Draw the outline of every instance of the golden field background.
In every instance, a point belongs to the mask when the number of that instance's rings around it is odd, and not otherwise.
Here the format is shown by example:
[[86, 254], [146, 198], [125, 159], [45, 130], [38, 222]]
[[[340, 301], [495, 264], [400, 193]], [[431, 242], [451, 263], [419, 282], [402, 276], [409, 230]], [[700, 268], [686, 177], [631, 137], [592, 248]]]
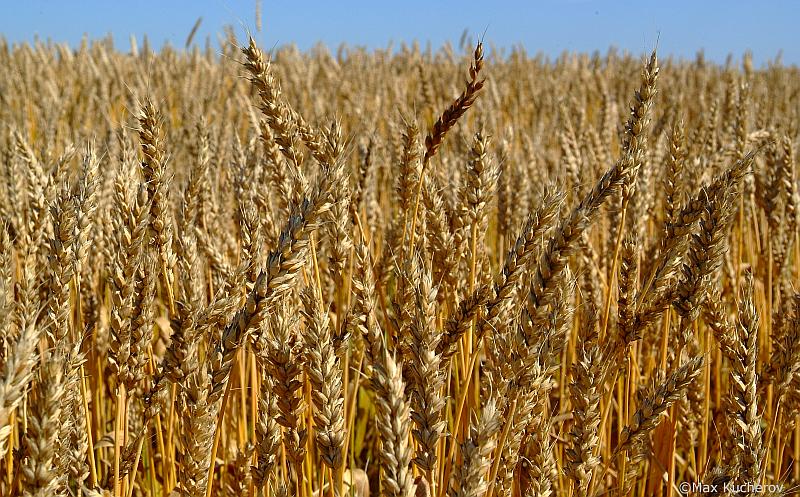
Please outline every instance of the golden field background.
[[798, 197], [795, 163], [800, 105], [800, 76], [796, 67], [686, 61], [620, 54], [566, 55], [552, 61], [516, 50], [504, 56], [481, 44], [425, 53], [413, 45], [382, 51], [280, 48], [266, 55], [252, 42], [230, 40], [221, 53], [140, 47], [126, 54], [102, 40], [79, 47], [0, 44], [0, 333], [0, 495], [158, 496], [350, 495], [419, 496], [678, 495], [684, 482], [780, 485], [753, 494], [791, 494], [800, 478], [800, 345]]

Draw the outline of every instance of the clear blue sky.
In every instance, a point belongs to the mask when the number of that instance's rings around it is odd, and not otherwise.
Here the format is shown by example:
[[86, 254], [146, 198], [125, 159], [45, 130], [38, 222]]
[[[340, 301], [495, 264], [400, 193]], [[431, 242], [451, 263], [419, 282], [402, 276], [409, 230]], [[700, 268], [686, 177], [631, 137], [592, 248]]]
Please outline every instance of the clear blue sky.
[[[436, 47], [449, 40], [456, 44], [465, 28], [474, 38], [486, 31], [486, 40], [505, 48], [521, 42], [531, 53], [541, 51], [554, 57], [564, 50], [589, 52], [614, 46], [637, 53], [648, 51], [658, 42], [660, 54], [693, 58], [697, 50], [703, 48], [708, 59], [720, 62], [730, 53], [738, 59], [745, 50], [752, 49], [757, 65], [772, 59], [782, 50], [784, 63], [800, 65], [800, 0], [738, 0], [610, 1], [606, 0], [474, 1], [400, 0], [388, 1], [310, 1], [262, 0], [263, 31], [256, 37], [266, 48], [292, 42], [304, 50], [319, 40], [334, 48], [342, 42], [371, 47], [385, 47], [391, 41], [429, 41]], [[92, 0], [82, 1], [0, 0], [0, 33], [12, 42], [31, 41], [37, 34], [41, 39], [77, 45], [85, 32], [93, 39], [113, 32], [118, 48], [128, 51], [130, 35], [147, 35], [157, 48], [167, 41], [181, 48], [197, 18], [204, 18], [194, 42], [203, 45], [208, 35], [215, 44], [224, 24], [234, 25], [241, 38], [246, 27], [255, 32], [255, 0], [150, 0], [142, 1]]]

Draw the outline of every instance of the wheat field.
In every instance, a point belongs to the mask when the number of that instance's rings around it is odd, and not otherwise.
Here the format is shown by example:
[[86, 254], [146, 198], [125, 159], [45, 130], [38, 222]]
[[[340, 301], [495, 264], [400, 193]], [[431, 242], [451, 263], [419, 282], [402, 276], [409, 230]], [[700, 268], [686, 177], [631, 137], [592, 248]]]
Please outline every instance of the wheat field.
[[800, 480], [800, 259], [796, 158], [800, 112], [800, 71], [774, 63], [757, 69], [748, 56], [721, 66], [702, 58], [686, 61], [621, 53], [565, 54], [553, 60], [467, 41], [435, 52], [405, 45], [383, 50], [280, 47], [269, 52], [231, 35], [221, 52], [137, 46], [121, 51], [107, 38], [78, 47], [0, 43], [0, 438], [0, 496], [439, 497], [789, 495]]

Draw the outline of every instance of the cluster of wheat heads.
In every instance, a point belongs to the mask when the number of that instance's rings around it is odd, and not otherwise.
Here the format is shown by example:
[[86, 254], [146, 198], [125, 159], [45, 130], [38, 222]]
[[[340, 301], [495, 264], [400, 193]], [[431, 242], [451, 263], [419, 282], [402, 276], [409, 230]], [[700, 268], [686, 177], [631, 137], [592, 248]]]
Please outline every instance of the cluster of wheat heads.
[[106, 39], [79, 47], [0, 44], [0, 490], [4, 496], [410, 496], [455, 497], [678, 495], [684, 482], [749, 484], [753, 494], [790, 493], [800, 478], [800, 296], [794, 290], [800, 268], [795, 157], [800, 107], [798, 68], [735, 66], [621, 55], [565, 55], [555, 60], [483, 48], [424, 52], [415, 46], [373, 51], [281, 48], [268, 57], [253, 43], [226, 45], [223, 54], [137, 48], [123, 54]]

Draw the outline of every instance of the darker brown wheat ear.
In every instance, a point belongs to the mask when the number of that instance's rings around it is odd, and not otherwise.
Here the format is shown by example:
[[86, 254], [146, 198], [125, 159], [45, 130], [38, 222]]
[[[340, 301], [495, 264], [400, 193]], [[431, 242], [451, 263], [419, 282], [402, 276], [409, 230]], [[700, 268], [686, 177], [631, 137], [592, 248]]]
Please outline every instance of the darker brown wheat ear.
[[[425, 153], [422, 160], [421, 168], [417, 182], [414, 197], [414, 208], [412, 214], [408, 247], [413, 250], [419, 205], [424, 176], [431, 160], [436, 154], [448, 132], [474, 103], [483, 88], [485, 81], [479, 78], [484, 65], [483, 52], [483, 46], [480, 41], [475, 49], [469, 71], [470, 78], [467, 82], [465, 88], [462, 92], [441, 115], [429, 131], [425, 139]], [[408, 223], [404, 222], [402, 242], [404, 244], [406, 238]]]
[[473, 59], [469, 69], [469, 78], [463, 91], [440, 116], [425, 138], [425, 144], [426, 150], [423, 159], [423, 168], [437, 152], [447, 133], [474, 103], [484, 86], [485, 80], [479, 78], [484, 65], [483, 43], [479, 42], [474, 50]]

